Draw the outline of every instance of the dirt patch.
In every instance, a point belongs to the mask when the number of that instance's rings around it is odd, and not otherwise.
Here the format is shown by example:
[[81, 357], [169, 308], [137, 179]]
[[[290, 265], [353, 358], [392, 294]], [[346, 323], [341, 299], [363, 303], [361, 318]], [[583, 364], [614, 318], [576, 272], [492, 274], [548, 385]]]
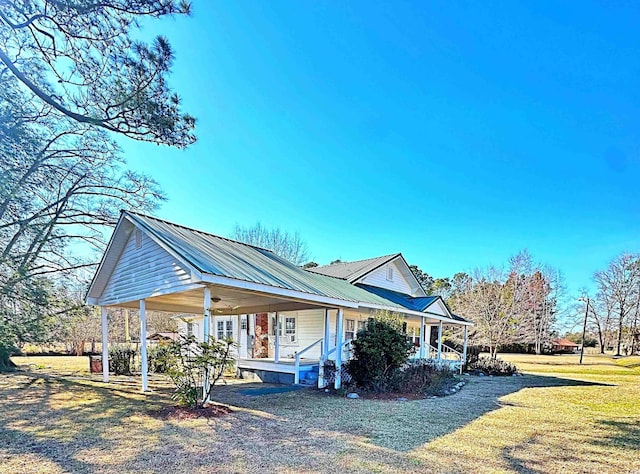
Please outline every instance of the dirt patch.
[[205, 418], [205, 419], [216, 418], [229, 414], [233, 411], [227, 405], [212, 404], [202, 408], [174, 407], [168, 407], [151, 412], [150, 415], [157, 418], [172, 421], [178, 421]]

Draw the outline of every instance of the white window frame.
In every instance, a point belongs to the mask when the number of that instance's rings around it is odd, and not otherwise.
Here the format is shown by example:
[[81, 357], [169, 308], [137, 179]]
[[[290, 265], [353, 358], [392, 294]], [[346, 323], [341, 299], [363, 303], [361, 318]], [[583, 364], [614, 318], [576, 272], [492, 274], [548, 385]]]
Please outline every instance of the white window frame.
[[[297, 316], [291, 315], [282, 314], [279, 318], [275, 318], [271, 321], [274, 323], [274, 327], [272, 333], [275, 337], [276, 333], [278, 337], [280, 337], [280, 345], [298, 345], [298, 329]], [[291, 333], [287, 328], [287, 324], [288, 320], [293, 321], [293, 332]], [[278, 327], [277, 333], [275, 327], [276, 323]]]
[[356, 328], [357, 327], [355, 319], [346, 319], [344, 320], [345, 324], [345, 340], [351, 340], [355, 339], [357, 331]]

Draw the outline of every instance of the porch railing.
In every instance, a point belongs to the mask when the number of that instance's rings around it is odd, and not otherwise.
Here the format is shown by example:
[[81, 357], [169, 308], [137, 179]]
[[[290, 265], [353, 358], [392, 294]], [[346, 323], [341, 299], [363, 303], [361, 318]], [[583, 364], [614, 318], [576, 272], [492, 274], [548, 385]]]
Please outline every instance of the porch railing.
[[429, 348], [429, 358], [434, 359], [448, 360], [457, 361], [463, 361], [463, 354], [456, 350], [446, 345], [442, 344], [440, 353], [440, 357], [438, 359], [438, 348], [430, 345]]
[[322, 355], [323, 349], [322, 338], [315, 342], [300, 351], [295, 353], [294, 376], [294, 384], [299, 384], [300, 374], [300, 359], [303, 354], [312, 348], [319, 344], [320, 344], [320, 361], [324, 360], [323, 359], [323, 353]]

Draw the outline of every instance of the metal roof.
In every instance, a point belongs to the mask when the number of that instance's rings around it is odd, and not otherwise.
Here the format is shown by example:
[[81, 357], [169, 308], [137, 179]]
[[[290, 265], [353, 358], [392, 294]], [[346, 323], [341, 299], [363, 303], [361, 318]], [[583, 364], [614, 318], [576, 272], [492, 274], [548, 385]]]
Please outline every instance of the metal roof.
[[414, 297], [388, 289], [361, 284], [358, 284], [359, 287], [408, 309], [415, 311], [422, 312], [426, 309], [440, 297], [436, 296]]
[[358, 280], [365, 275], [378, 268], [388, 262], [400, 256], [400, 253], [387, 255], [363, 260], [348, 262], [341, 262], [333, 264], [309, 268], [308, 271], [346, 280], [352, 283]]
[[[154, 237], [193, 268], [204, 274], [208, 274], [295, 291], [366, 305], [389, 307], [402, 312], [403, 310], [418, 311], [427, 304], [429, 298], [402, 295], [404, 299], [396, 295], [392, 295], [378, 288], [353, 285], [347, 280], [318, 273], [316, 268], [310, 271], [297, 266], [268, 250], [162, 220], [157, 218], [128, 211], [123, 211], [121, 220], [125, 218]], [[360, 265], [359, 273], [377, 263], [378, 266], [401, 254], [395, 254], [364, 261], [366, 265]]]
[[388, 305], [394, 303], [379, 296], [366, 291], [343, 280], [309, 272], [280, 257], [268, 250], [161, 220], [156, 218], [131, 212], [124, 213], [135, 223], [152, 234], [200, 272], [322, 296], [355, 302]]

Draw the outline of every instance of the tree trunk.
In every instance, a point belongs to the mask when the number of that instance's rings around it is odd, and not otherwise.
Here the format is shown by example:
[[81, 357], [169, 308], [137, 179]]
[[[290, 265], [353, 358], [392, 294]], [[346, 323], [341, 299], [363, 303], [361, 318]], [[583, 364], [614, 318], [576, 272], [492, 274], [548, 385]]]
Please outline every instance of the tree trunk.
[[622, 338], [623, 326], [623, 322], [622, 317], [620, 320], [618, 333], [617, 342], [617, 350], [616, 355], [619, 356], [621, 355], [621, 346]]
[[0, 372], [12, 371], [16, 369], [17, 367], [11, 360], [8, 354], [0, 354]]

